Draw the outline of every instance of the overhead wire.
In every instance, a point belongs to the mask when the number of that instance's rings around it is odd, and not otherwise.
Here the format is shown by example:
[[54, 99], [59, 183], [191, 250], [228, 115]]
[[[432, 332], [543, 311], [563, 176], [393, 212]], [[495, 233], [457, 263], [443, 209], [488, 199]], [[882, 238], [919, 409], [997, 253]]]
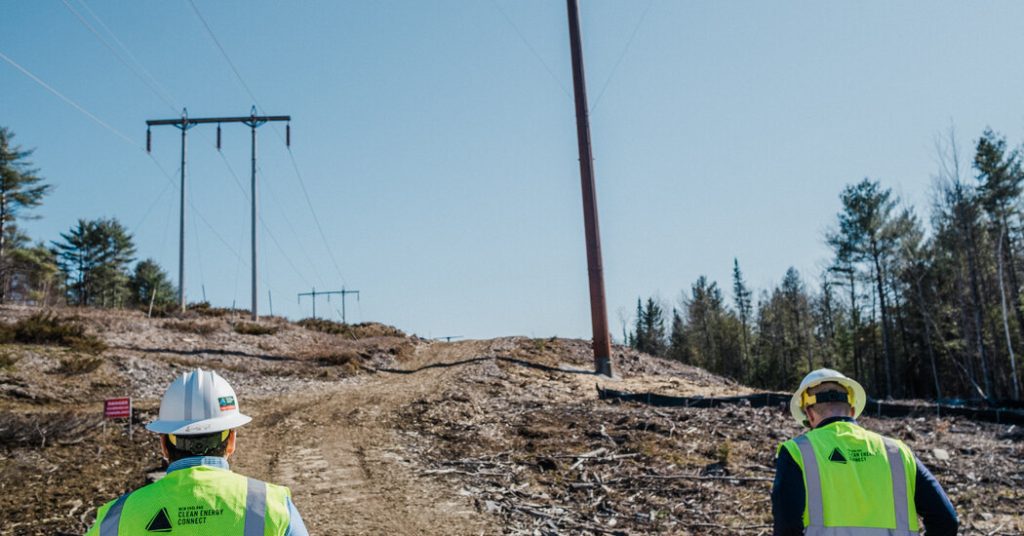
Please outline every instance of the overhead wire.
[[[207, 301], [205, 290], [205, 279], [202, 260], [202, 248], [198, 246], [194, 248], [196, 261], [199, 269], [200, 283], [204, 302]], [[202, 241], [198, 239], [200, 236], [194, 211], [190, 213], [194, 236], [196, 237], [196, 243], [201, 245]], [[192, 206], [193, 202], [193, 193], [191, 189], [187, 191], [189, 205]], [[189, 174], [191, 177], [191, 170], [189, 170]]]
[[648, 4], [635, 26], [631, 34], [617, 60], [604, 83], [590, 107], [589, 113], [592, 114], [597, 107], [616, 72], [631, 46], [637, 35], [641, 25], [646, 18], [648, 13], [653, 5], [654, 0], [649, 0]]
[[[172, 109], [178, 109], [168, 96], [152, 81], [144, 76], [137, 67], [131, 64], [100, 33], [66, 0], [61, 0], [67, 9], [76, 17], [78, 21], [94, 35], [122, 64], [130, 70], [163, 101]], [[98, 17], [82, 0], [79, 0], [80, 4], [87, 9], [94, 18], [102, 24]], [[127, 50], [121, 42], [114, 37], [115, 41], [124, 49]], [[105, 29], [113, 35], [107, 27], [103, 25]]]
[[2, 59], [20, 71], [41, 86], [104, 128], [108, 130], [136, 148], [143, 148], [140, 144], [118, 130], [87, 110], [77, 103], [64, 95], [19, 64], [0, 50], [0, 59]]
[[[145, 147], [133, 140], [94, 114], [60, 92], [31, 72], [0, 51], [0, 59], [4, 60], [51, 93], [93, 121], [116, 135], [130, 145], [144, 152]], [[209, 227], [213, 233], [233, 254], [238, 255], [228, 242], [221, 237], [194, 204], [190, 203], [190, 206], [203, 223]], [[167, 181], [177, 187], [174, 180], [160, 162], [150, 153], [146, 153]]]
[[[302, 252], [314, 273], [315, 278], [322, 283], [324, 282], [311, 258], [299, 239], [299, 235], [285, 213], [284, 218], [289, 229], [295, 237], [296, 243]], [[251, 199], [250, 193], [246, 191], [240, 179], [228, 160], [221, 153], [221, 157], [235, 184], [246, 199]], [[272, 232], [263, 217], [262, 212], [260, 212], [258, 218], [261, 225], [278, 247], [283, 255], [288, 255], [280, 246]], [[308, 281], [302, 272], [292, 265], [293, 268], [299, 277], [308, 283]], [[262, 167], [257, 166], [258, 174], [263, 175]], [[262, 184], [270, 184], [264, 180]]]
[[141, 219], [132, 229], [139, 229], [149, 216], [153, 210], [162, 199], [166, 192], [171, 186], [170, 182], [169, 184], [165, 184], [163, 188], [158, 195], [145, 211], [143, 216]]
[[107, 33], [112, 40], [138, 68], [141, 73], [152, 82], [151, 87], [172, 110], [176, 110], [181, 107], [174, 104], [175, 99], [170, 94], [159, 82], [145, 67], [130, 50], [92, 9], [88, 5], [84, 0], [76, 0], [89, 14]]
[[562, 90], [565, 95], [571, 99], [572, 96], [562, 79], [557, 76], [552, 69], [506, 12], [501, 7], [496, 0], [491, 0], [492, 5], [496, 8], [506, 21], [512, 28], [526, 46], [541, 64], [547, 72]]
[[[321, 284], [325, 283], [316, 267], [315, 263], [301, 242], [299, 233], [296, 230], [287, 214], [287, 212], [280, 207], [278, 207], [280, 213], [288, 228], [295, 237], [296, 243], [312, 270], [316, 280]], [[261, 178], [264, 178], [262, 184], [266, 185], [269, 190], [271, 181], [265, 180], [265, 173], [263, 171], [262, 166], [257, 166], [257, 170]], [[260, 220], [263, 225], [266, 226], [261, 213]]]
[[[312, 202], [295, 158], [289, 146], [287, 152], [288, 152], [291, 163], [305, 200], [332, 264], [339, 278], [344, 285], [344, 278], [337, 261]], [[266, 115], [266, 112], [244, 79], [208, 23], [201, 13], [193, 0], [189, 0], [190, 6], [230, 67], [235, 76], [242, 87], [253, 101], [257, 109]], [[272, 124], [271, 129], [281, 139], [280, 132]]]

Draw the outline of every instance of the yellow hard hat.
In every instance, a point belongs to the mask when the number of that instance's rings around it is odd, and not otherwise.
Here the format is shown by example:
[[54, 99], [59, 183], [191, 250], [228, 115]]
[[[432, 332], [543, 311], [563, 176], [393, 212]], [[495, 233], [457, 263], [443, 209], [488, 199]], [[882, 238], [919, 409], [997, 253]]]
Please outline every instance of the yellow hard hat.
[[811, 388], [826, 382], [835, 382], [845, 387], [848, 393], [847, 400], [854, 409], [854, 418], [859, 417], [865, 407], [867, 399], [866, 393], [862, 386], [854, 380], [833, 369], [822, 368], [813, 371], [806, 375], [798, 388], [791, 398], [790, 405], [791, 414], [797, 422], [805, 426], [809, 426], [808, 420], [803, 408], [816, 403], [815, 396], [805, 393]]

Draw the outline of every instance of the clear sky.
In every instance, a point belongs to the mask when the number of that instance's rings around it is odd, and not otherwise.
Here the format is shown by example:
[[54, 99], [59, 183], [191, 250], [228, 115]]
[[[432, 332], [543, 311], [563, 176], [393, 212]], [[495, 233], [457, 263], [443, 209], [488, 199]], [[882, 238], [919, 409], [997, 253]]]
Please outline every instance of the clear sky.
[[[120, 2], [101, 0], [0, 0], [0, 52], [111, 127], [106, 129], [0, 58], [0, 124], [12, 129], [55, 190], [26, 227], [35, 240], [54, 240], [80, 218], [117, 217], [134, 233], [140, 258], [153, 257], [176, 279], [180, 133], [172, 127], [154, 128], [152, 160], [144, 151], [145, 120], [177, 117], [184, 105], [193, 117], [247, 115], [254, 102], [267, 114], [291, 114], [294, 167], [278, 125], [260, 128], [261, 308], [288, 317], [309, 316], [309, 300], [297, 303], [296, 293], [345, 287], [361, 291], [359, 302], [348, 301], [349, 321], [381, 321], [424, 336], [490, 337], [504, 335], [590, 337], [589, 305], [565, 5], [557, 0], [295, 2], [194, 0], [196, 6], [242, 78], [242, 84], [187, 0]], [[727, 288], [734, 256], [757, 291], [777, 283], [790, 265], [812, 281], [829, 254], [822, 237], [835, 218], [843, 185], [868, 177], [881, 180], [926, 216], [935, 161], [934, 139], [954, 124], [967, 151], [986, 125], [1006, 134], [1013, 145], [1024, 139], [1022, 2], [716, 2], [582, 0], [581, 8], [611, 330], [618, 338], [638, 296], [657, 295], [671, 306], [701, 273]], [[223, 158], [214, 147], [215, 126], [190, 130], [187, 297], [223, 306], [249, 304], [249, 131], [238, 124], [223, 126]], [[340, 302], [318, 303], [318, 313], [339, 317]]]

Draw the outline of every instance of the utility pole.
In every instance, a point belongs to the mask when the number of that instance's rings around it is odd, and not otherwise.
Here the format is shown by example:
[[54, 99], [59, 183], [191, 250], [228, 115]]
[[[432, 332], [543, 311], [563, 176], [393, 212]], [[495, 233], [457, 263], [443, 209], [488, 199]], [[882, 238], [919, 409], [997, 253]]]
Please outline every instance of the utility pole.
[[328, 302], [331, 295], [341, 295], [342, 299], [342, 324], [347, 323], [345, 309], [345, 302], [347, 294], [355, 294], [358, 300], [359, 290], [346, 290], [343, 286], [342, 290], [332, 291], [323, 291], [317, 292], [314, 286], [311, 292], [298, 294], [299, 303], [301, 304], [301, 297], [306, 296], [310, 296], [312, 300], [313, 310], [313, 319], [316, 320], [316, 300], [317, 296], [327, 296]]
[[[216, 148], [221, 150], [221, 123], [242, 123], [251, 128], [251, 245], [252, 275], [251, 298], [252, 303], [251, 316], [253, 321], [258, 321], [257, 236], [257, 200], [256, 163], [256, 128], [268, 122], [281, 121], [290, 122], [290, 116], [256, 116], [256, 107], [253, 106], [249, 117], [230, 117], [188, 118], [186, 108], [179, 119], [147, 120], [147, 151], [151, 151], [151, 126], [170, 125], [180, 129], [182, 134], [181, 157], [181, 191], [179, 254], [179, 298], [181, 310], [186, 309], [185, 286], [185, 215], [186, 195], [186, 131], [199, 124], [217, 123]], [[290, 147], [290, 123], [286, 127], [286, 145]]]
[[608, 324], [598, 219], [596, 191], [594, 177], [590, 130], [583, 63], [578, 0], [567, 0], [567, 4], [574, 87], [576, 119], [584, 214], [593, 337], [593, 347], [596, 373], [612, 377], [611, 351]]

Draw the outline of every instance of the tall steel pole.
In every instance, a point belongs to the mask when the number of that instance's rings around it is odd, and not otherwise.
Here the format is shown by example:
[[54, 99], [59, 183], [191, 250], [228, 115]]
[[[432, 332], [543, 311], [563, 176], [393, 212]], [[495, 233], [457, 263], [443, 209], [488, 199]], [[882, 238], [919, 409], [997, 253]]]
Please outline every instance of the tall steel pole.
[[251, 130], [251, 243], [251, 260], [252, 264], [251, 299], [251, 312], [253, 321], [258, 321], [258, 278], [257, 249], [258, 245], [257, 236], [257, 219], [258, 215], [257, 202], [256, 158], [257, 150], [257, 139], [256, 130], [258, 125], [255, 119], [255, 107], [252, 113], [253, 119], [250, 124]]
[[180, 204], [179, 239], [179, 300], [181, 312], [185, 312], [186, 308], [185, 283], [185, 222], [186, 200], [187, 196], [186, 189], [186, 166], [187, 144], [187, 131], [189, 127], [187, 116], [187, 110], [183, 110], [181, 125], [181, 165]]
[[567, 4], [574, 87], [579, 156], [583, 201], [593, 337], [593, 347], [596, 373], [611, 376], [612, 372], [611, 353], [603, 273], [592, 151], [583, 62], [578, 0], [567, 0]]

